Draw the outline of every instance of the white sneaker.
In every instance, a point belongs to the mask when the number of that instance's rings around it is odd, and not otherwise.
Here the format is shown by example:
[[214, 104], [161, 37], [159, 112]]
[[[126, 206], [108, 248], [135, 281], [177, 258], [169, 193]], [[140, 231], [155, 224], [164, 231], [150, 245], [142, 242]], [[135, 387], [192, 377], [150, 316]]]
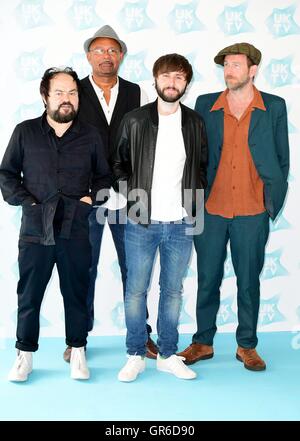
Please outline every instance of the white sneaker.
[[162, 358], [158, 353], [157, 360], [157, 369], [161, 371], [171, 373], [177, 377], [183, 379], [192, 379], [196, 378], [197, 374], [193, 370], [189, 368], [183, 363], [184, 357], [178, 356], [174, 354], [167, 358]]
[[85, 380], [89, 379], [90, 375], [86, 360], [85, 355], [84, 347], [80, 347], [78, 348], [72, 347], [71, 354], [70, 363], [71, 373], [71, 377], [72, 379], [81, 380]]
[[142, 373], [145, 369], [146, 366], [145, 359], [138, 355], [128, 355], [128, 360], [124, 367], [121, 369], [118, 375], [118, 381], [129, 382], [133, 381], [137, 378], [138, 374]]
[[32, 352], [30, 352], [18, 350], [17, 357], [13, 366], [9, 373], [8, 378], [9, 381], [22, 382], [26, 381], [28, 379], [28, 375], [32, 372]]

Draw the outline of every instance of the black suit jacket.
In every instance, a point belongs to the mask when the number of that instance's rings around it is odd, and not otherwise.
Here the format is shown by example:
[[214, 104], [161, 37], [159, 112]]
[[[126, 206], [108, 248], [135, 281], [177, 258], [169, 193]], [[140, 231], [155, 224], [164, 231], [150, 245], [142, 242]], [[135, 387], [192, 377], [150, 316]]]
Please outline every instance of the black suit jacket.
[[119, 90], [117, 100], [111, 120], [110, 125], [108, 125], [104, 112], [97, 96], [88, 76], [81, 80], [80, 102], [78, 119], [91, 124], [97, 128], [102, 138], [106, 150], [107, 158], [110, 161], [116, 138], [117, 130], [124, 115], [128, 112], [136, 108], [140, 107], [140, 87], [136, 84], [125, 80], [119, 77]]

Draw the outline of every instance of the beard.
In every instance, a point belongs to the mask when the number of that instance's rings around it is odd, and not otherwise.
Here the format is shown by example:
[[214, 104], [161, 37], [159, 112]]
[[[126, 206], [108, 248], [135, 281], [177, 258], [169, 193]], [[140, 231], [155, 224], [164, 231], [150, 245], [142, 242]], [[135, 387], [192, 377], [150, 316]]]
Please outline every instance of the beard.
[[[164, 89], [160, 89], [157, 83], [157, 81], [155, 81], [155, 88], [159, 97], [164, 101], [170, 103], [172, 103], [177, 101], [184, 95], [187, 86], [181, 91], [178, 89], [171, 87], [165, 87]], [[177, 92], [176, 95], [174, 95], [168, 96], [165, 91], [167, 91], [168, 90], [172, 90]]]
[[[250, 76], [248, 76], [240, 81], [236, 81], [233, 77], [226, 76], [225, 81], [226, 85], [229, 90], [237, 90], [241, 89], [247, 85], [250, 81], [251, 80]], [[235, 81], [232, 81], [233, 80]]]
[[[53, 110], [48, 107], [47, 108], [47, 113], [55, 122], [60, 123], [67, 123], [75, 119], [76, 116], [78, 112], [70, 102], [64, 102], [55, 110]], [[70, 109], [68, 113], [61, 113], [61, 107], [66, 105], [70, 105]]]

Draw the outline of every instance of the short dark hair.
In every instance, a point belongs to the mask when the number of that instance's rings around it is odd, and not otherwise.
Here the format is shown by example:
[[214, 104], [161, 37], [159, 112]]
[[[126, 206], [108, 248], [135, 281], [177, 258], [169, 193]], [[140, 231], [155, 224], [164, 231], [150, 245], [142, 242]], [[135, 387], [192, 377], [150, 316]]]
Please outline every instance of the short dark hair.
[[78, 91], [79, 93], [80, 87], [80, 81], [76, 72], [70, 67], [59, 68], [55, 67], [51, 67], [46, 70], [43, 75], [40, 85], [40, 94], [45, 97], [49, 96], [50, 82], [51, 79], [58, 74], [63, 73], [70, 75], [76, 83]]
[[188, 85], [192, 79], [193, 73], [192, 66], [184, 56], [174, 53], [168, 54], [162, 56], [156, 60], [153, 66], [153, 75], [156, 79], [159, 74], [169, 72], [175, 71], [184, 72], [186, 79]]

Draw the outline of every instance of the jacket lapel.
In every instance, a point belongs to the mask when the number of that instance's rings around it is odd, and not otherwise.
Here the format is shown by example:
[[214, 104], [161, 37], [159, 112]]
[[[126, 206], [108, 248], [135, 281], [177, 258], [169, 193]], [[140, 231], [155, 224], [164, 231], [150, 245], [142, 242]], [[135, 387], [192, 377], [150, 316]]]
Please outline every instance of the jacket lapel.
[[113, 124], [116, 118], [117, 119], [120, 114], [123, 115], [118, 119], [121, 119], [124, 114], [126, 110], [123, 109], [124, 103], [128, 102], [127, 101], [127, 89], [123, 80], [119, 76], [119, 89], [116, 103], [113, 112], [110, 125], [114, 125]]
[[224, 111], [221, 109], [211, 112], [210, 112], [212, 119], [212, 129], [214, 132], [214, 137], [215, 135], [214, 142], [210, 145], [214, 147], [215, 147], [215, 152], [216, 156], [219, 160], [223, 144], [224, 132]]
[[265, 112], [259, 109], [255, 108], [252, 112], [251, 117], [249, 129], [248, 139], [250, 139], [253, 132], [256, 128], [262, 116]]
[[87, 77], [81, 82], [81, 86], [84, 91], [85, 95], [88, 96], [89, 99], [92, 105], [96, 111], [96, 113], [107, 125], [107, 121], [101, 105], [93, 87], [89, 79], [89, 77]]

